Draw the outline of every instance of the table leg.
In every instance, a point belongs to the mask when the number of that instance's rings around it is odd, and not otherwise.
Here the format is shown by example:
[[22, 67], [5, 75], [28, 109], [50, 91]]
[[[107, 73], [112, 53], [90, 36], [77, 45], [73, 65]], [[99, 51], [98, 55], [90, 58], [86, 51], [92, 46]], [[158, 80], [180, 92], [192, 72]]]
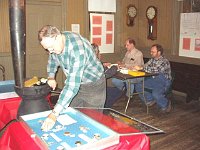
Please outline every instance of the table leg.
[[147, 101], [146, 101], [144, 87], [145, 87], [144, 84], [144, 77], [142, 80], [142, 93], [144, 101], [146, 106], [147, 111], [147, 115], [149, 112], [149, 108], [147, 104]]
[[128, 97], [127, 103], [125, 109], [124, 113], [125, 111], [125, 115], [127, 110], [131, 97], [132, 96], [138, 94], [142, 93], [141, 94], [143, 95], [143, 97], [146, 107], [147, 111], [147, 115], [149, 113], [149, 109], [148, 105], [146, 105], [147, 102], [145, 97], [144, 84], [144, 78], [142, 78], [142, 92], [138, 92], [137, 92], [132, 95], [131, 94], [131, 80], [128, 79], [127, 81], [128, 83], [127, 91]]
[[125, 109], [125, 115], [131, 98], [131, 81], [129, 80], [127, 80], [128, 84], [127, 90], [128, 98], [127, 103]]

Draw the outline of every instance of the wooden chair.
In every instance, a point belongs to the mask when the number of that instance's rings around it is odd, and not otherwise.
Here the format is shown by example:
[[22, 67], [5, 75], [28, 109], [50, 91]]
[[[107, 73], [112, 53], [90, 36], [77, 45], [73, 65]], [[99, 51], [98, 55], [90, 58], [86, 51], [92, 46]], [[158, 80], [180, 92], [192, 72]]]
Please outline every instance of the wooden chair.
[[0, 69], [2, 72], [2, 78], [4, 82], [5, 80], [5, 67], [4, 66], [0, 64]]

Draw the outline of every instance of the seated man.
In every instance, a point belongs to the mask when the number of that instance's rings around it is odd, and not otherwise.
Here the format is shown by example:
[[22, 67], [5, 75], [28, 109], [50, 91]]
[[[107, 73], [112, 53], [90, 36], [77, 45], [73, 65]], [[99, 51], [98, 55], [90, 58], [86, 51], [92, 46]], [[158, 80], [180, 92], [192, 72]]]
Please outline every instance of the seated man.
[[[106, 79], [110, 78], [117, 73], [118, 68], [117, 67], [117, 66], [108, 67], [110, 66], [110, 63], [103, 63], [104, 71]], [[93, 43], [91, 44], [96, 55], [99, 60], [101, 61], [101, 55], [99, 50], [99, 46], [95, 43]]]
[[[129, 38], [126, 41], [125, 48], [126, 46], [127, 51], [122, 61], [123, 62], [118, 62], [116, 63], [120, 66], [118, 67], [125, 68], [130, 69], [130, 70], [134, 69], [134, 66], [142, 66], [144, 65], [143, 56], [142, 52], [135, 48], [135, 41], [133, 39]], [[123, 90], [125, 85], [127, 88], [128, 84], [127, 81], [124, 81], [119, 79], [113, 78], [112, 81], [113, 85], [115, 85], [118, 89]], [[137, 79], [131, 79], [131, 83], [136, 83], [142, 80], [141, 77], [139, 80], [139, 78]], [[131, 84], [131, 95], [134, 91], [134, 84]]]
[[[112, 107], [112, 106], [122, 95], [122, 91], [118, 89], [115, 87], [108, 87], [107, 85], [106, 92], [106, 99], [104, 107], [108, 108]], [[117, 66], [107, 67], [111, 64], [109, 63], [103, 63], [105, 74], [106, 79], [110, 78], [116, 74], [118, 69]], [[101, 55], [99, 50], [99, 46], [95, 43], [93, 43], [91, 44], [96, 55], [99, 60], [101, 60]]]
[[[163, 56], [163, 50], [162, 46], [158, 44], [153, 44], [150, 51], [152, 58], [143, 66], [145, 67], [135, 66], [136, 71], [137, 70], [141, 70], [142, 69], [146, 72], [152, 73], [156, 73], [158, 75], [154, 76], [145, 78], [144, 84], [145, 88], [151, 89], [153, 91], [151, 92], [146, 92], [145, 90], [146, 105], [151, 106], [157, 103], [162, 112], [169, 112], [171, 109], [171, 102], [166, 98], [165, 93], [166, 91], [169, 87], [170, 86], [172, 77], [171, 76], [171, 69], [169, 61]], [[137, 92], [141, 92], [142, 90], [142, 83], [138, 83], [137, 85], [136, 83], [136, 90]], [[143, 95], [141, 94], [140, 93], [140, 98], [144, 101]]]

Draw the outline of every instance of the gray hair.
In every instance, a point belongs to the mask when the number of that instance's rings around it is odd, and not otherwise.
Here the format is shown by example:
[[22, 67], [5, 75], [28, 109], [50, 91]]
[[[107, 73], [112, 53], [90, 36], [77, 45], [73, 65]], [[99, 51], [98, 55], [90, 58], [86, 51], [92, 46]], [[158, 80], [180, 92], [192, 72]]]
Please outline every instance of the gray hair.
[[38, 32], [38, 40], [41, 41], [42, 41], [42, 38], [45, 37], [54, 37], [61, 34], [61, 33], [58, 28], [54, 27], [56, 26], [48, 25], [46, 25], [42, 27]]

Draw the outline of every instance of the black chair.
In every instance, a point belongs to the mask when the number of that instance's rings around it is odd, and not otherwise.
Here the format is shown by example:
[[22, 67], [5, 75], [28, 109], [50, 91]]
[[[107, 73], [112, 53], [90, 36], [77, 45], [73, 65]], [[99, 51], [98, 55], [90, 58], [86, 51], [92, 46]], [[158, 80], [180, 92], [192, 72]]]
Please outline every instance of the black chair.
[[165, 93], [166, 97], [168, 97], [171, 101], [172, 107], [174, 107], [174, 102], [173, 89], [173, 84], [175, 77], [175, 73], [173, 72], [171, 72], [172, 80], [171, 79], [171, 84], [168, 89], [167, 89]]

